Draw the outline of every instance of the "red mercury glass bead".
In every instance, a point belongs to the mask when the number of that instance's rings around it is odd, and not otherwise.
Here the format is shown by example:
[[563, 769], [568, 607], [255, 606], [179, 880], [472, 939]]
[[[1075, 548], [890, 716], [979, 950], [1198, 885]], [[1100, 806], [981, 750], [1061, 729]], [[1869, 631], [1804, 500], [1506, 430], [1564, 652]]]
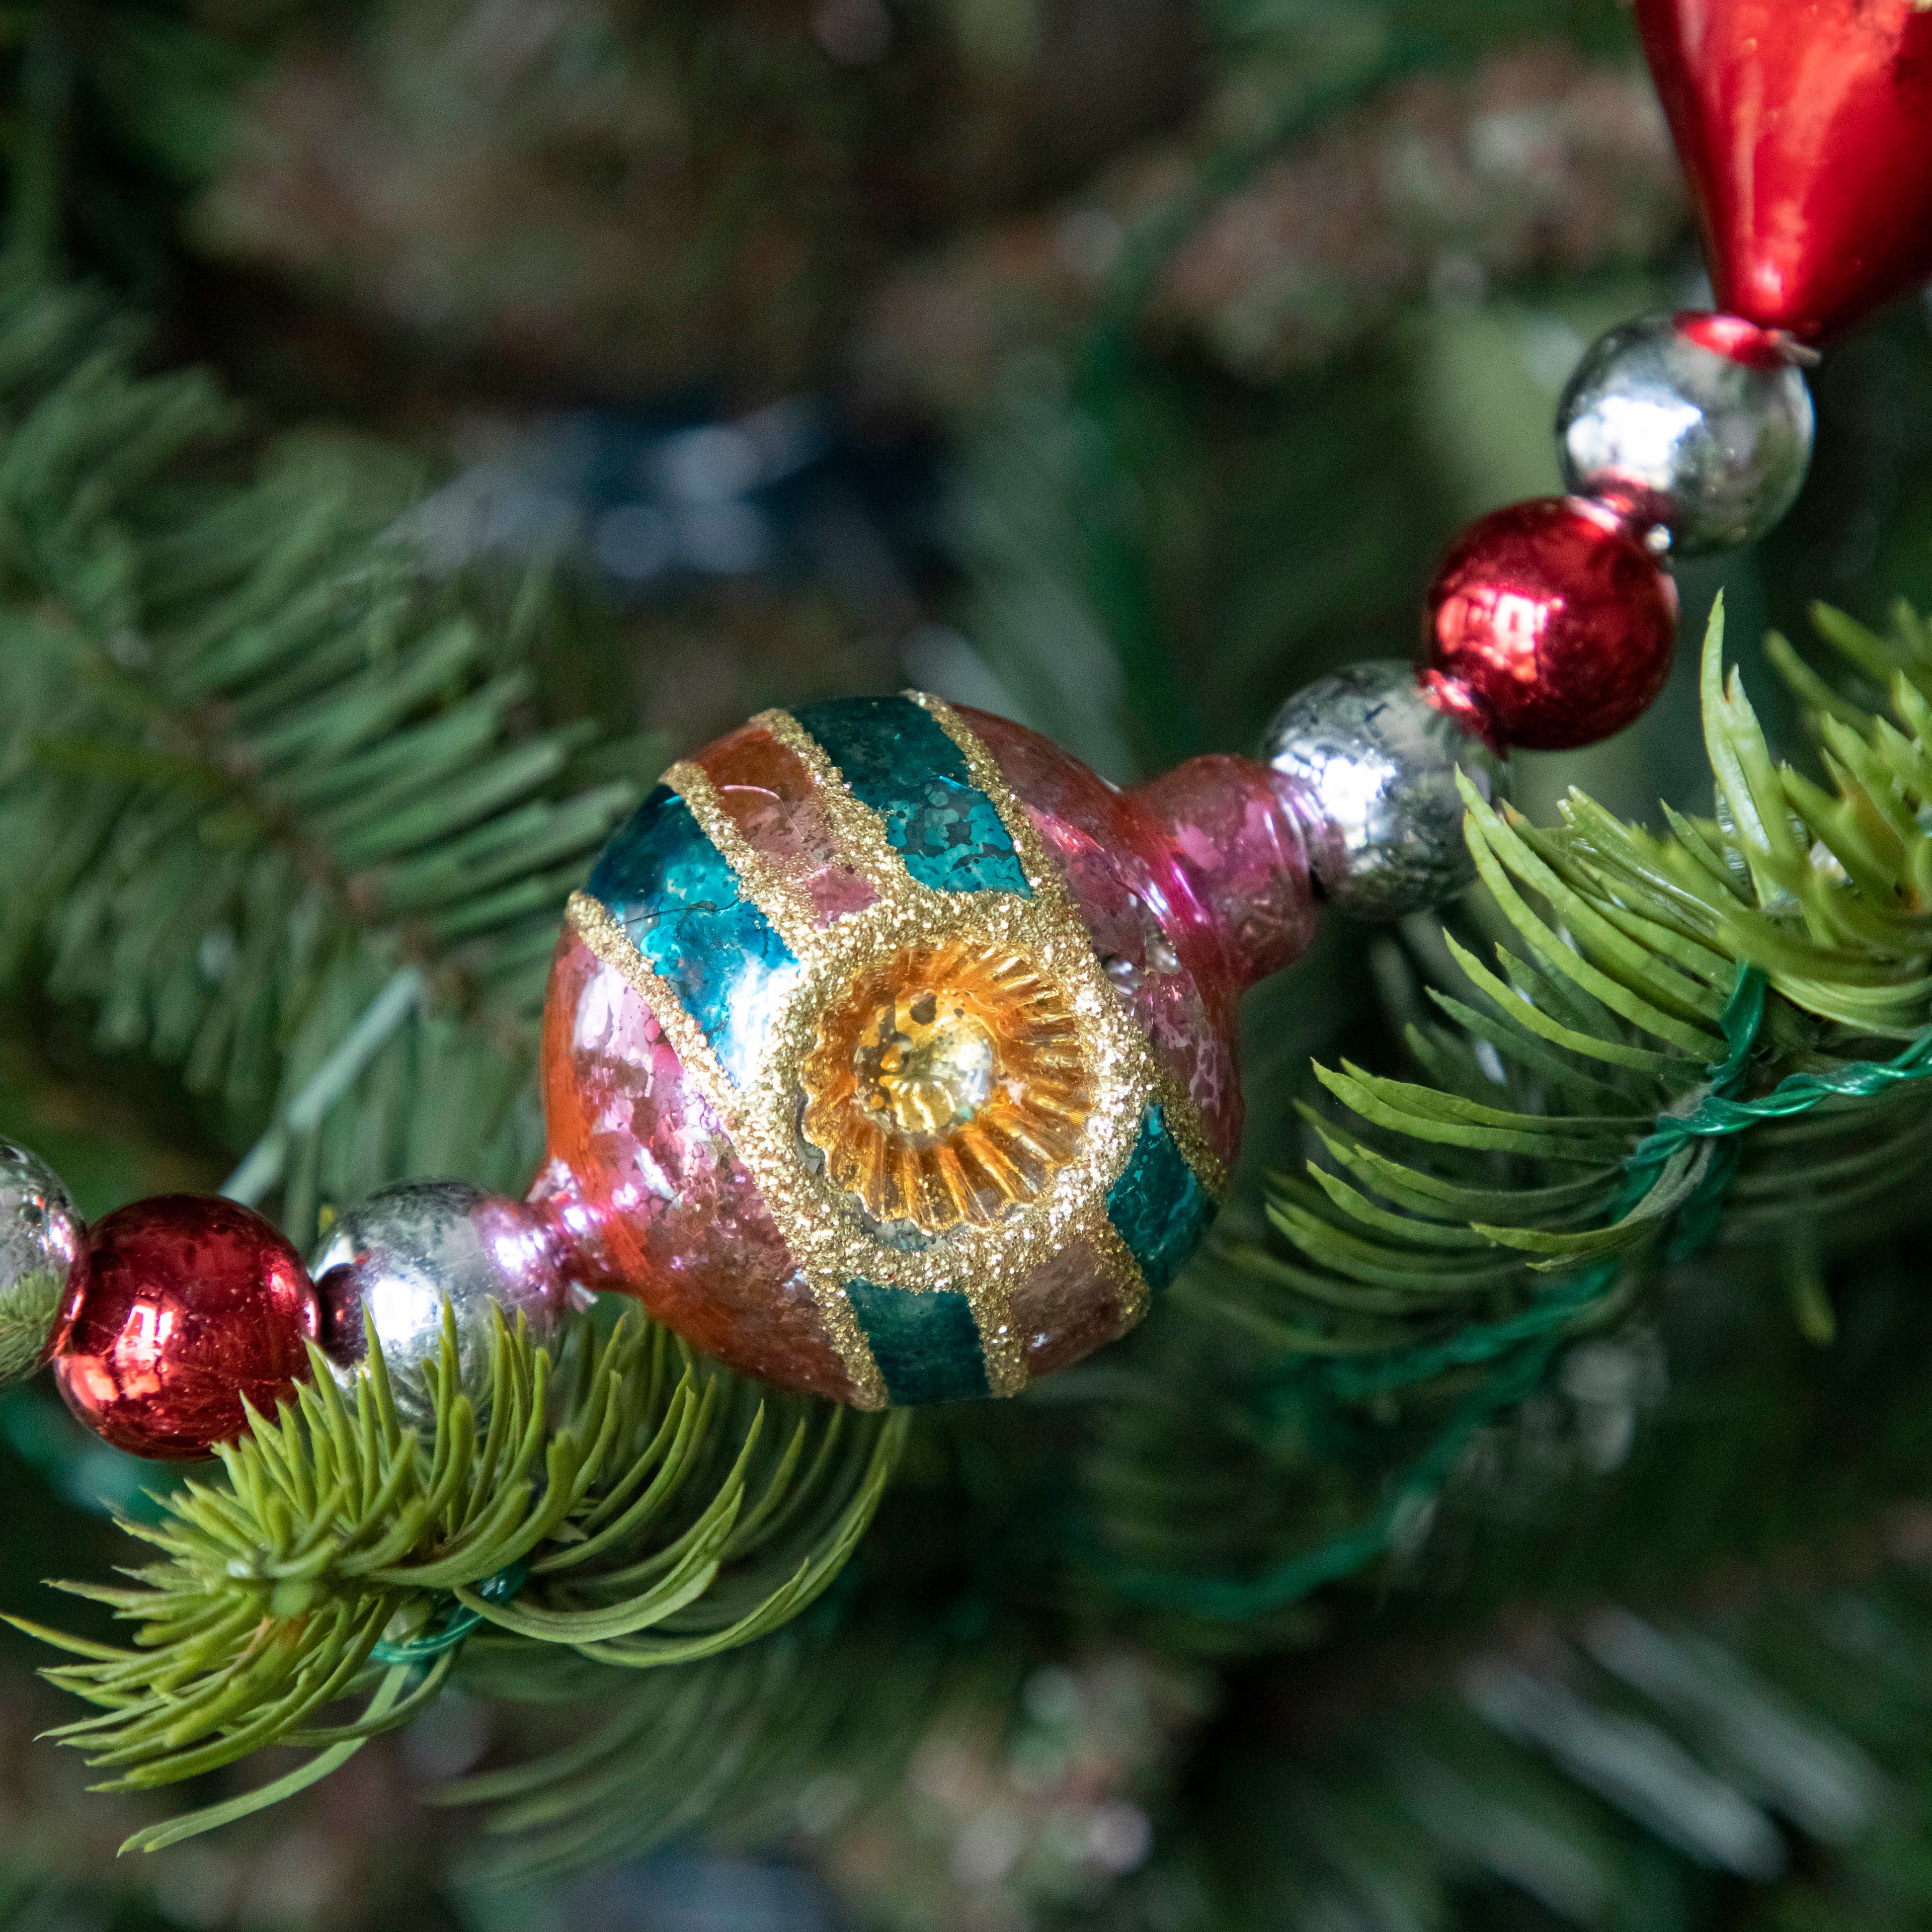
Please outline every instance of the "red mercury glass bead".
[[320, 1316], [315, 1292], [300, 1256], [272, 1225], [249, 1209], [219, 1197], [176, 1195], [135, 1202], [106, 1216], [88, 1231], [88, 1284], [55, 1360], [58, 1384], [73, 1412], [112, 1446], [154, 1460], [199, 1460], [248, 1427], [243, 1398], [266, 1414], [308, 1373], [304, 1342], [317, 1336]]
[[1474, 523], [1451, 544], [1429, 593], [1425, 608], [1424, 683], [1436, 700], [1499, 744], [1538, 750], [1568, 749], [1598, 742], [1633, 723], [1659, 692], [1670, 672], [1678, 607], [1675, 584], [1652, 555], [1606, 508], [1577, 499], [1549, 498], [1511, 505]]
[[1692, 185], [1707, 242], [1718, 307], [1809, 341], [1837, 332], [1932, 273], [1932, 13], [1920, 0], [1636, 0], [1636, 16], [1662, 102]]

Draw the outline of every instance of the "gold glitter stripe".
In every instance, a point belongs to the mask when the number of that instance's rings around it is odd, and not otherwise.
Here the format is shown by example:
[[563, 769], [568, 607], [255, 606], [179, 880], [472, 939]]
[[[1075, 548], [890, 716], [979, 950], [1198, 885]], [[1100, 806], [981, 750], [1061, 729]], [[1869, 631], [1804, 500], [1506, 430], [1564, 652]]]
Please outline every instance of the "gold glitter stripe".
[[977, 1328], [989, 1394], [996, 1398], [1016, 1395], [1026, 1386], [1028, 1378], [1022, 1344], [1012, 1314], [1012, 1282], [997, 1275], [983, 1282], [970, 1284], [963, 1288]]
[[[754, 720], [804, 763], [844, 859], [867, 878], [883, 904], [939, 902], [946, 897], [914, 879], [901, 852], [890, 842], [884, 819], [854, 796], [839, 770], [815, 739], [788, 712], [770, 710]], [[996, 1396], [1016, 1394], [1026, 1382], [1024, 1360], [1011, 1318], [1011, 1285], [1000, 1271], [991, 1270], [960, 1283], [978, 1331], [989, 1388]], [[814, 1276], [814, 1291], [830, 1323], [835, 1306], [855, 1343], [872, 1360], [843, 1287], [832, 1277]], [[824, 933], [814, 925], [808, 938], [785, 936], [801, 960], [809, 962], [826, 950]], [[781, 1177], [760, 1174], [770, 1202], [790, 1204], [790, 1189]], [[764, 908], [761, 886], [747, 877], [746, 883]], [[715, 841], [736, 869], [737, 856], [720, 841]], [[883, 1383], [874, 1364], [871, 1371], [883, 1392]], [[856, 1267], [854, 1274], [881, 1272]], [[943, 1284], [936, 1283], [923, 1292], [937, 1292]]]
[[[621, 924], [601, 902], [584, 892], [573, 892], [567, 906], [568, 922], [596, 956], [613, 970], [650, 1006], [662, 1032], [728, 1133], [734, 1145], [764, 1192], [763, 1178], [747, 1150], [737, 1096], [701, 1029], [686, 1008], [674, 986], [650, 968]], [[847, 1370], [858, 1407], [883, 1408], [886, 1405], [883, 1378], [841, 1286], [810, 1274], [808, 1280], [830, 1342]], [[774, 1204], [766, 1194], [768, 1211]]]
[[902, 694], [926, 711], [962, 754], [974, 784], [993, 806], [1013, 845], [1034, 894], [1072, 910], [1071, 897], [1061, 874], [1024, 807], [1008, 784], [992, 754], [948, 704], [928, 694], [909, 690]]
[[672, 765], [661, 780], [681, 797], [698, 826], [733, 872], [740, 885], [797, 958], [806, 959], [820, 930], [814, 908], [807, 897], [750, 842], [720, 801], [709, 774], [694, 762], [686, 760]]
[[600, 901], [581, 891], [572, 893], [566, 907], [568, 922], [597, 958], [616, 971], [652, 1008], [664, 1033], [725, 1127], [736, 1138], [739, 1122], [738, 1095], [702, 1028], [685, 1007], [676, 986], [652, 969], [620, 921]]
[[1146, 1315], [1151, 1298], [1148, 1283], [1136, 1258], [1103, 1209], [1082, 1232], [1094, 1247], [1119, 1302], [1124, 1332], [1138, 1324]]
[[816, 795], [842, 849], [841, 856], [854, 864], [882, 899], [924, 890], [912, 878], [899, 851], [890, 844], [883, 819], [850, 792], [842, 773], [817, 742], [791, 715], [782, 710], [767, 710], [752, 720], [801, 760], [814, 781]]
[[1217, 1206], [1226, 1202], [1231, 1186], [1228, 1170], [1209, 1141], [1205, 1126], [1190, 1095], [1166, 1068], [1156, 1065], [1154, 1074], [1154, 1098], [1162, 1109], [1168, 1129], [1176, 1147], [1198, 1180]]
[[[966, 723], [942, 700], [922, 692], [908, 692], [904, 694], [928, 711], [962, 754], [975, 784], [993, 804], [1016, 846], [1036, 895], [1055, 898], [1077, 919], [1078, 914], [1062, 875], [1027, 811], [1008, 785], [992, 754]], [[1153, 1055], [1150, 1047], [1150, 1072], [1176, 1146], [1203, 1186], [1218, 1203], [1226, 1199], [1229, 1184], [1226, 1169], [1214, 1150], [1192, 1097]]]
[[812, 1273], [806, 1278], [824, 1328], [844, 1364], [856, 1390], [853, 1406], [868, 1411], [888, 1408], [889, 1397], [883, 1377], [842, 1284], [830, 1277]]

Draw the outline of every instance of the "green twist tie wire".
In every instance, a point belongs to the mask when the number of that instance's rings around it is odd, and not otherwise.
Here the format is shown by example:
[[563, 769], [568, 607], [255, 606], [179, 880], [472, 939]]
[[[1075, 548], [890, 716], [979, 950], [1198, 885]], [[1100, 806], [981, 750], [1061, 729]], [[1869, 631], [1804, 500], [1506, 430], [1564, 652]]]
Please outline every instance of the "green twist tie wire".
[[[1797, 1073], [1786, 1077], [1772, 1092], [1755, 1100], [1739, 1101], [1728, 1098], [1717, 1083], [1686, 1116], [1666, 1115], [1630, 1156], [1630, 1161], [1664, 1160], [1691, 1137], [1733, 1136], [1762, 1120], [1796, 1117], [1832, 1099], [1874, 1097], [1892, 1085], [1932, 1077], [1932, 1031], [1917, 1037], [1889, 1062], [1852, 1062], [1827, 1074]], [[1756, 981], [1758, 1006], [1762, 1006], [1762, 977], [1754, 968], [1744, 976]]]
[[[452, 1610], [440, 1630], [392, 1642], [379, 1641], [370, 1653], [372, 1662], [390, 1666], [430, 1662], [464, 1640], [484, 1620], [482, 1612], [464, 1604]], [[481, 1581], [475, 1587], [475, 1593], [491, 1604], [508, 1604], [516, 1597], [530, 1573], [530, 1561], [521, 1558]]]
[[[1169, 1573], [1117, 1574], [1114, 1585], [1131, 1598], [1220, 1622], [1247, 1621], [1292, 1604], [1320, 1586], [1355, 1573], [1386, 1552], [1405, 1526], [1432, 1505], [1470, 1441], [1499, 1413], [1525, 1400], [1543, 1384], [1568, 1327], [1604, 1301], [1624, 1274], [1624, 1262], [1615, 1258], [1580, 1271], [1521, 1315], [1363, 1363], [1333, 1362], [1314, 1369], [1312, 1376], [1328, 1394], [1348, 1400], [1412, 1384], [1451, 1368], [1494, 1362], [1492, 1371], [1459, 1406], [1430, 1447], [1412, 1465], [1370, 1521], [1248, 1580], [1193, 1577]], [[1768, 987], [1763, 971], [1750, 965], [1740, 969], [1720, 1023], [1729, 1051], [1688, 1105], [1664, 1114], [1622, 1162], [1625, 1180], [1610, 1217], [1613, 1224], [1645, 1198], [1670, 1159], [1700, 1138], [1718, 1142], [1697, 1184], [1672, 1216], [1665, 1258], [1679, 1262], [1700, 1250], [1716, 1233], [1724, 1197], [1742, 1160], [1742, 1132], [1762, 1121], [1798, 1117], [1832, 1100], [1870, 1097], [1899, 1084], [1932, 1078], [1932, 1030], [1919, 1036], [1888, 1063], [1852, 1062], [1826, 1074], [1794, 1073], [1766, 1095], [1743, 1101], [1732, 1096], [1745, 1072], [1763, 1021]]]
[[[1329, 1391], [1347, 1400], [1394, 1390], [1454, 1367], [1474, 1366], [1565, 1326], [1606, 1295], [1622, 1274], [1622, 1262], [1614, 1260], [1584, 1270], [1538, 1300], [1535, 1307], [1502, 1322], [1472, 1324], [1444, 1342], [1420, 1345], [1363, 1363], [1337, 1360], [1316, 1371]], [[1724, 1060], [1712, 1066], [1700, 1104], [1684, 1115], [1665, 1115], [1623, 1161], [1626, 1178], [1610, 1216], [1613, 1223], [1643, 1198], [1666, 1160], [1702, 1131], [1707, 1108], [1740, 1106], [1723, 1097], [1742, 1078], [1762, 1021], [1766, 991], [1765, 976], [1754, 967], [1741, 970], [1719, 1024], [1729, 1048]], [[1682, 1252], [1672, 1244], [1671, 1259], [1685, 1258], [1714, 1233], [1718, 1209], [1736, 1168], [1736, 1147], [1725, 1160], [1713, 1159], [1696, 1188], [1677, 1211], [1676, 1227], [1695, 1230], [1695, 1246]]]

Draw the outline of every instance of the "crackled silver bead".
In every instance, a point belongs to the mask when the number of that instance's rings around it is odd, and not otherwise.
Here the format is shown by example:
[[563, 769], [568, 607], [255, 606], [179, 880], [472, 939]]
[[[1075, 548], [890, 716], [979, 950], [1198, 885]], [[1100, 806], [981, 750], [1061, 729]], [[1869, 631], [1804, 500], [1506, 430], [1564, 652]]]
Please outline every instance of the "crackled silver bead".
[[1306, 800], [1311, 864], [1318, 886], [1330, 901], [1364, 917], [1390, 918], [1450, 901], [1468, 885], [1474, 871], [1461, 830], [1465, 809], [1455, 776], [1465, 772], [1485, 799], [1503, 795], [1504, 766], [1486, 746], [1429, 700], [1413, 666], [1402, 662], [1361, 662], [1309, 686], [1282, 706], [1264, 736], [1261, 756], [1276, 770], [1297, 781]]
[[1694, 313], [1654, 315], [1610, 332], [1594, 344], [1570, 381], [1559, 405], [1557, 427], [1565, 486], [1571, 494], [1608, 502], [1638, 526], [1666, 530], [1672, 554], [1696, 556], [1740, 546], [1764, 534], [1781, 518], [1798, 494], [1809, 466], [1815, 430], [1809, 389], [1784, 338], [1734, 317]]
[[45, 1162], [28, 1150], [0, 1139], [0, 1383], [16, 1380], [32, 1372], [46, 1358], [73, 1300], [86, 1283], [87, 1250], [85, 1226], [63, 1184]]
[[464, 1182], [404, 1182], [380, 1190], [348, 1210], [333, 1225], [310, 1264], [322, 1310], [321, 1345], [345, 1388], [352, 1387], [365, 1354], [364, 1311], [370, 1316], [403, 1420], [426, 1426], [434, 1418], [428, 1390], [440, 1356], [446, 1299], [454, 1317], [459, 1373], [464, 1388], [480, 1406], [488, 1396], [488, 1339], [493, 1309], [512, 1324], [520, 1312], [536, 1341], [552, 1341], [569, 1305], [569, 1290], [553, 1238], [542, 1217], [527, 1205]]

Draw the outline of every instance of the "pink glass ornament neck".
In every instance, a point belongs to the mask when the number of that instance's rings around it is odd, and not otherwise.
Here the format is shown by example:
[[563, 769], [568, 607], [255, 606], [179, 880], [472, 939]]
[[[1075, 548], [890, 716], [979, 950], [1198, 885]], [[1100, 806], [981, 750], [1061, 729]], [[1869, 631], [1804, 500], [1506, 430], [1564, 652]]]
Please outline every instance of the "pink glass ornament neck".
[[1311, 944], [1320, 914], [1312, 889], [1304, 816], [1307, 804], [1294, 782], [1248, 758], [1211, 754], [1190, 760], [1130, 794], [1158, 828], [1155, 858], [1176, 903], [1186, 903], [1218, 952], [1216, 976], [1234, 994], [1295, 962]]

